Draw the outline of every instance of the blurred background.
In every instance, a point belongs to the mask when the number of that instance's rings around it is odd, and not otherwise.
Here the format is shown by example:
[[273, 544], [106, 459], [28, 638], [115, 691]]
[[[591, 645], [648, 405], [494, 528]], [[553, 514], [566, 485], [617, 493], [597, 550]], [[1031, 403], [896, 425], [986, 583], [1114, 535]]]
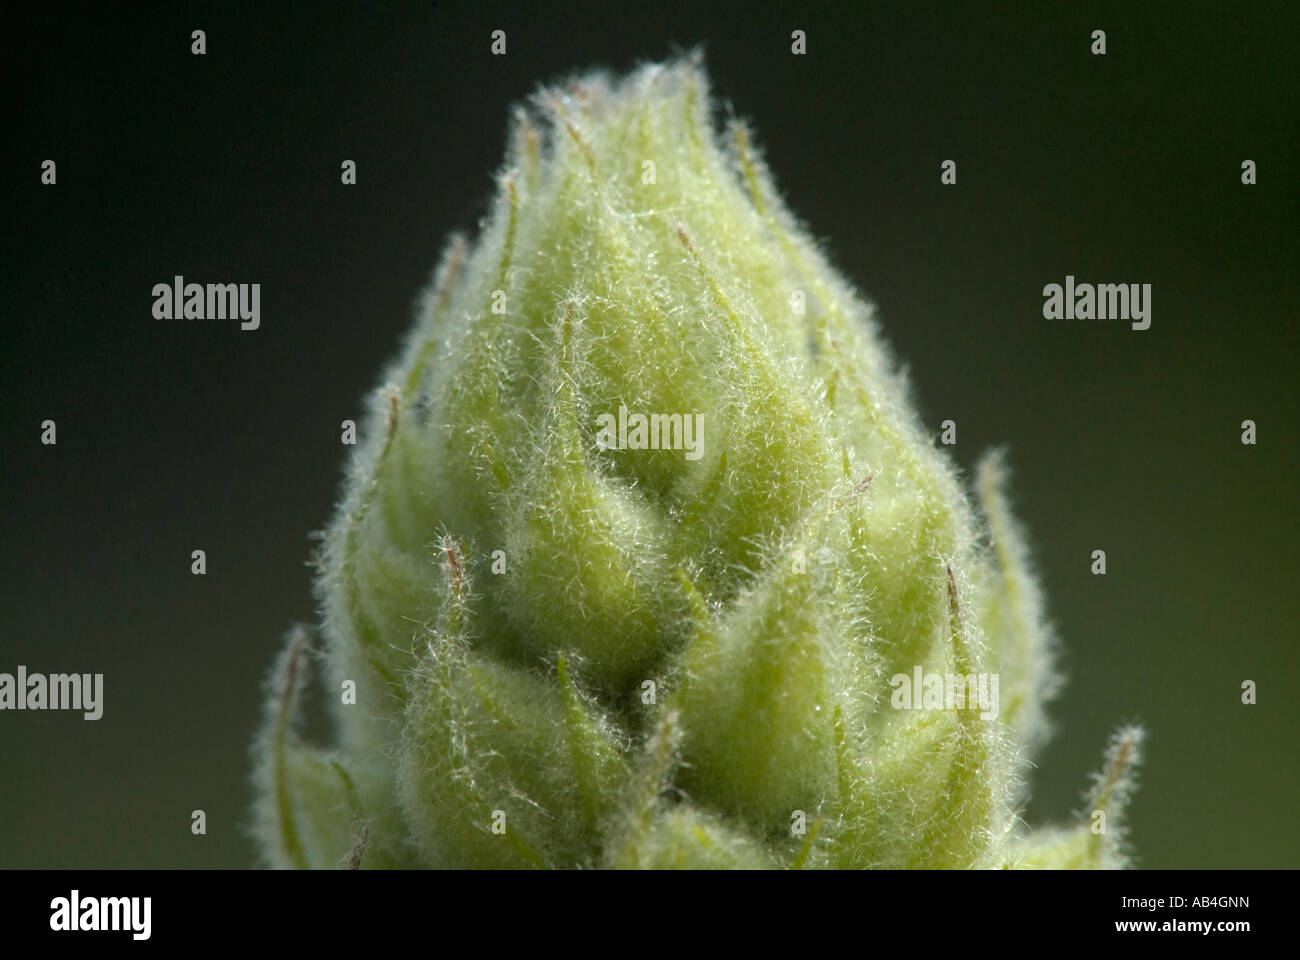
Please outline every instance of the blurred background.
[[[1111, 731], [1127, 720], [1145, 724], [1150, 740], [1129, 822], [1139, 865], [1150, 867], [1300, 867], [1296, 603], [1296, 384], [1300, 89], [1294, 4], [976, 5], [711, 10], [692, 3], [604, 6], [421, 3], [234, 13], [55, 10], [7, 36], [6, 296], [0, 347], [0, 670], [103, 672], [104, 718], [91, 723], [65, 712], [0, 713], [0, 867], [246, 867], [255, 861], [247, 835], [248, 747], [258, 719], [263, 678], [291, 623], [315, 620], [307, 559], [336, 499], [346, 452], [338, 433], [397, 346], [449, 230], [475, 228], [503, 154], [508, 107], [542, 82], [594, 64], [621, 69], [702, 43], [715, 94], [751, 121], [788, 202], [870, 300], [912, 380], [927, 423], [958, 422], [957, 461], [968, 470], [989, 445], [1008, 445], [1016, 507], [1033, 545], [1070, 682], [1052, 710], [1058, 733], [1038, 760], [1029, 822], [1063, 821], [1078, 805]], [[151, 286], [178, 274], [196, 280], [262, 283], [262, 329], [243, 334], [235, 321], [153, 320]], [[1152, 283], [1152, 325], [1042, 319], [1042, 287], [1070, 274], [1082, 281]], [[39, 185], [42, 160], [57, 161], [58, 186]], [[957, 161], [958, 185], [940, 186], [940, 162]], [[207, 576], [190, 575], [191, 550], [207, 551]], [[1258, 422], [1258, 445], [1241, 445], [1241, 420]], [[190, 811], [206, 810], [208, 835], [190, 834]], [[489, 55], [492, 30], [507, 31], [507, 55]], [[1108, 575], [1090, 575], [1092, 550], [1107, 551]], [[38, 442], [45, 418], [57, 421], [57, 447]], [[191, 30], [206, 30], [207, 55], [190, 55]], [[342, 160], [356, 160], [358, 185], [340, 185]], [[1106, 30], [1107, 55], [1089, 54], [1092, 30]], [[1242, 160], [1257, 162], [1258, 185], [1241, 185]], [[1241, 705], [1242, 681], [1258, 683], [1258, 705]], [[790, 54], [792, 30], [807, 32], [807, 55]]]

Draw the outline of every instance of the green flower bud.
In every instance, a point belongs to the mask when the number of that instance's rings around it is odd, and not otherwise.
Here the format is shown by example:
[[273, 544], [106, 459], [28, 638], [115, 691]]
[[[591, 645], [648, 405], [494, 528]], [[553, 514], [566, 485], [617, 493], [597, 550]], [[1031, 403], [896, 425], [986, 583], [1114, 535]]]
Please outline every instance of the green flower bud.
[[329, 751], [302, 743], [294, 729], [309, 637], [296, 629], [272, 679], [258, 761], [257, 827], [267, 861], [282, 866], [619, 867], [966, 867], [1118, 865], [1120, 803], [1138, 750], [1138, 731], [1122, 733], [1078, 826], [1031, 835], [1019, 828], [1028, 762], [1047, 735], [1043, 706], [1057, 688], [1052, 640], [1021, 536], [1006, 507], [1001, 459], [984, 459], [971, 495], [912, 410], [904, 377], [882, 343], [870, 310], [784, 207], [742, 123], [714, 131], [705, 79], [694, 57], [616, 77], [596, 73], [539, 93], [515, 116], [498, 196], [476, 242], [453, 238], [405, 346], [372, 400], [366, 428], [318, 561], [324, 657], [334, 691], [337, 745]]

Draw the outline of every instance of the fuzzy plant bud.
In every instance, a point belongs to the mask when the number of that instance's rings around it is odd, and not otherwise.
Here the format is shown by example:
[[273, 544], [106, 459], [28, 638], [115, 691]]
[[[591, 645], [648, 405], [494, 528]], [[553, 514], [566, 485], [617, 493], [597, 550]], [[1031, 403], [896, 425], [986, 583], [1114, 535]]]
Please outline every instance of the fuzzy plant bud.
[[[452, 238], [403, 348], [374, 393], [340, 504], [317, 559], [321, 641], [296, 628], [269, 682], [265, 725], [257, 744], [257, 830], [267, 862], [290, 867], [938, 868], [1122, 865], [1120, 817], [1141, 735], [1122, 730], [1075, 826], [1034, 833], [1022, 829], [1027, 770], [1048, 733], [1043, 707], [1057, 688], [1052, 639], [1020, 530], [1008, 510], [1002, 459], [988, 456], [968, 484], [916, 416], [903, 375], [883, 344], [871, 310], [786, 209], [743, 123], [717, 128], [697, 56], [613, 76], [597, 72], [539, 92], [514, 117], [496, 198], [476, 240]], [[337, 740], [328, 750], [303, 742], [296, 716], [310, 656], [323, 661]]]

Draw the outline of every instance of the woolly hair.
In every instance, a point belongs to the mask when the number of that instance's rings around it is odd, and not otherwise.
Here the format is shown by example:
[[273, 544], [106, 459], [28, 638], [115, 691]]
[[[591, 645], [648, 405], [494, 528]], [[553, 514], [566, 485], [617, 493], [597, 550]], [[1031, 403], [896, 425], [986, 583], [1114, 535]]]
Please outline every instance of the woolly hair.
[[[980, 465], [974, 499], [917, 418], [903, 374], [883, 344], [871, 311], [785, 207], [742, 122], [715, 127], [700, 59], [693, 55], [617, 77], [595, 72], [540, 91], [515, 113], [496, 200], [475, 242], [452, 238], [403, 349], [376, 392], [317, 566], [325, 660], [332, 689], [356, 688], [334, 704], [337, 744], [330, 750], [302, 743], [293, 723], [308, 641], [297, 629], [271, 680], [265, 730], [258, 743], [256, 829], [268, 864], [295, 867], [975, 867], [1120, 864], [1115, 831], [1098, 837], [1084, 823], [1053, 833], [1026, 835], [1018, 817], [1031, 755], [1046, 739], [1044, 704], [1057, 687], [1052, 640], [1021, 533], [1007, 508], [1001, 457]], [[899, 709], [898, 684], [915, 676], [1001, 679], [996, 716], [969, 705]], [[1101, 781], [1115, 798], [1137, 750], [1131, 734]], [[637, 414], [659, 414], [665, 426], [652, 443], [635, 425]], [[634, 425], [614, 442], [597, 427], [619, 415]]]

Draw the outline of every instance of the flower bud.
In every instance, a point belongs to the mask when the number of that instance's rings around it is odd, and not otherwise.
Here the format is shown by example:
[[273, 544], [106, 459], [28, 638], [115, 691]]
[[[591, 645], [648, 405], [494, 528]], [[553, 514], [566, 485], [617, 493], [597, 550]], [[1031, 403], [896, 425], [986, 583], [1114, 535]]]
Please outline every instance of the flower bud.
[[[293, 729], [307, 636], [297, 631], [273, 676], [259, 754], [259, 832], [268, 862], [284, 866], [591, 867], [971, 867], [1119, 864], [1115, 837], [1077, 828], [1029, 836], [1018, 828], [1028, 761], [1047, 735], [1043, 707], [1056, 690], [1051, 637], [1020, 533], [1006, 508], [1001, 458], [985, 458], [971, 494], [920, 421], [868, 307], [784, 206], [742, 123], [716, 128], [699, 59], [689, 57], [617, 78], [598, 72], [540, 92], [515, 115], [497, 197], [476, 241], [452, 239], [405, 345], [378, 390], [317, 564], [325, 659], [334, 690], [355, 685], [355, 702], [336, 703], [337, 745], [328, 751], [301, 743]], [[1115, 815], [1138, 744], [1135, 732], [1116, 745], [1095, 799]]]

